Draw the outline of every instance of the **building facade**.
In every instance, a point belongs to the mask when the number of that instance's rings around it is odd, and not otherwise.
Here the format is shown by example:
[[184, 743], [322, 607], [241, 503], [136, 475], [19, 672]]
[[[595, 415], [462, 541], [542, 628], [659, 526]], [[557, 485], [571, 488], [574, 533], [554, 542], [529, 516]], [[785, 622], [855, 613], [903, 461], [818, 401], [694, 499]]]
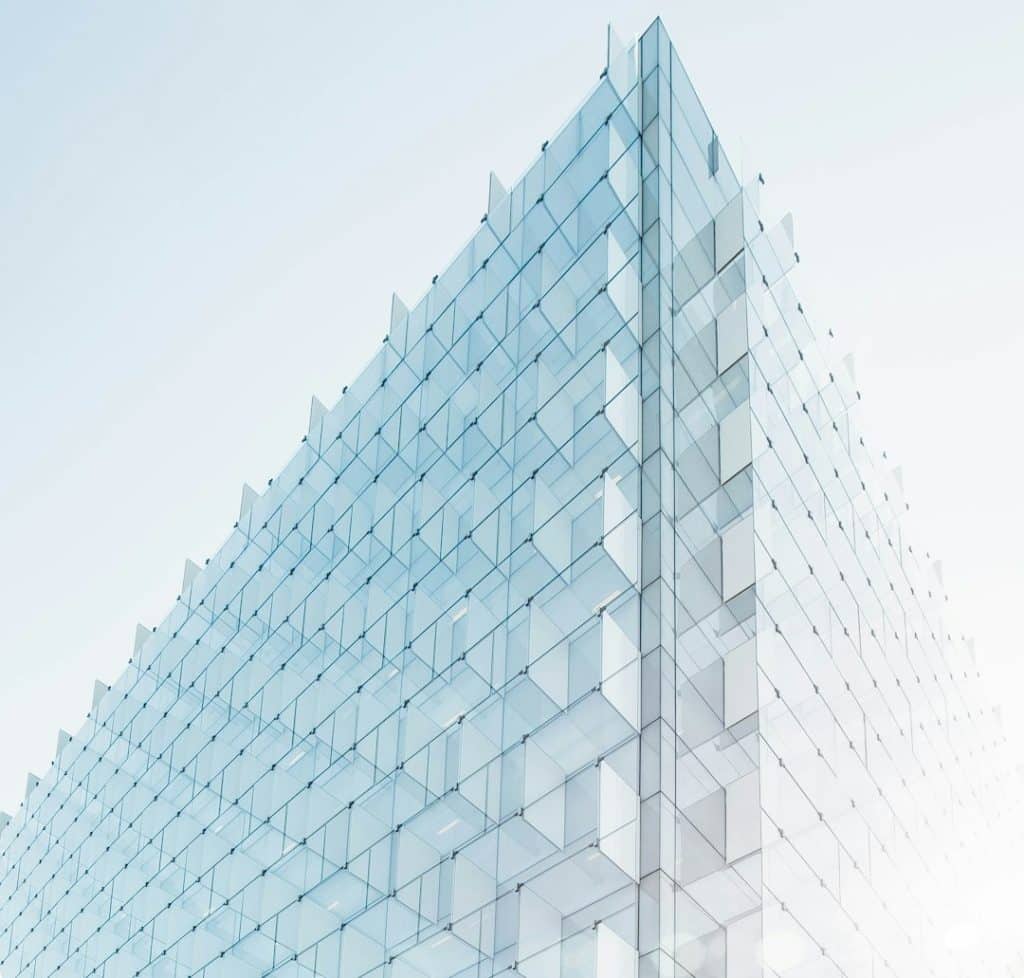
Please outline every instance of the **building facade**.
[[660, 23], [627, 48], [613, 40], [597, 87], [509, 192], [492, 175], [486, 214], [469, 243], [411, 312], [395, 299], [389, 334], [376, 357], [330, 411], [315, 403], [299, 452], [261, 495], [246, 489], [238, 523], [206, 567], [188, 566], [182, 593], [159, 628], [140, 631], [131, 665], [111, 688], [98, 684], [91, 714], [0, 834], [0, 976], [180, 977], [428, 978], [752, 978], [763, 975], [895, 977], [1024, 974], [990, 948], [959, 949], [946, 940], [949, 897], [966, 864], [992, 858], [1014, 796], [971, 650], [943, 630], [942, 587], [902, 535], [900, 481], [864, 448], [849, 415], [859, 398], [850, 370], [806, 318], [787, 277], [796, 258], [789, 221], [765, 229], [753, 183], [741, 186]]

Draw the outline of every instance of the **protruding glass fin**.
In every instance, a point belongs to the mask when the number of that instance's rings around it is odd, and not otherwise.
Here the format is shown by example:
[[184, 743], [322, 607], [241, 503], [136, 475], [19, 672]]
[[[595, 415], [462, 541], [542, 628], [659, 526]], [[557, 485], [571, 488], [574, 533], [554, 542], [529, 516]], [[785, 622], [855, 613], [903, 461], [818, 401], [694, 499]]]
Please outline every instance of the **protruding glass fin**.
[[494, 172], [492, 170], [489, 176], [488, 203], [488, 213], [493, 211], [508, 197], [508, 192]]
[[91, 713], [95, 718], [100, 703], [108, 691], [110, 687], [106, 684], [96, 679], [94, 685], [94, 689], [92, 701]]
[[[136, 627], [133, 649], [133, 654], [137, 656], [152, 633], [152, 630], [139, 622]], [[187, 565], [192, 562], [187, 560], [186, 568], [187, 573]]]
[[635, 83], [637, 75], [637, 59], [638, 45], [634, 42], [627, 46], [609, 23], [606, 35], [606, 63], [602, 74], [620, 95], [624, 98]]
[[326, 406], [314, 395], [311, 399], [308, 427], [308, 432], [311, 433], [327, 412]]
[[243, 518], [250, 510], [258, 497], [258, 493], [247, 483], [243, 484], [239, 515], [239, 519]]
[[855, 385], [856, 381], [856, 366], [855, 355], [851, 352], [842, 360], [845, 366], [851, 380]]
[[389, 333], [387, 338], [393, 347], [403, 354], [407, 353], [409, 322], [409, 309], [397, 293], [392, 293]]
[[393, 292], [391, 304], [390, 327], [393, 331], [403, 319], [408, 316], [409, 312], [408, 308], [401, 298]]
[[627, 51], [627, 47], [613, 27], [609, 22], [606, 31], [606, 69], [610, 69]]
[[783, 230], [788, 240], [791, 251], [795, 246], [795, 233], [793, 216], [791, 212], [786, 212], [780, 220], [779, 225]]
[[[182, 584], [181, 589], [183, 593], [188, 590], [195, 578], [200, 573], [200, 568], [195, 562], [190, 559], [186, 559], [183, 572]], [[137, 631], [136, 644], [138, 648], [138, 633]]]

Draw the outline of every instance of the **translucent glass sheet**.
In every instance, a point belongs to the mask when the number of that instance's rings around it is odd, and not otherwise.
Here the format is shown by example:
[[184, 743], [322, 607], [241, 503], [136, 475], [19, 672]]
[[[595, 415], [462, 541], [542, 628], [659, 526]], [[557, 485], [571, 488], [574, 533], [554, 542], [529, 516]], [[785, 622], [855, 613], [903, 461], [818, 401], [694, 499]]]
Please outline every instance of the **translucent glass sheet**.
[[660, 24], [630, 47], [613, 42], [599, 85], [508, 193], [492, 176], [486, 216], [467, 245], [412, 311], [396, 300], [387, 343], [331, 410], [315, 403], [302, 448], [262, 495], [246, 489], [239, 520], [225, 544], [204, 568], [189, 567], [181, 595], [160, 627], [141, 636], [129, 670], [109, 689], [99, 686], [91, 716], [0, 835], [0, 974], [7, 976], [344, 976], [348, 978], [572, 978], [968, 974], [934, 931], [936, 881], [956, 877], [955, 853], [974, 853], [1002, 800], [986, 759], [996, 738], [967, 650], [943, 636], [940, 609], [899, 532], [900, 498], [852, 433], [850, 378], [829, 370], [827, 344], [806, 321], [785, 276], [794, 259], [789, 224], [765, 231], [750, 189], [742, 190]]

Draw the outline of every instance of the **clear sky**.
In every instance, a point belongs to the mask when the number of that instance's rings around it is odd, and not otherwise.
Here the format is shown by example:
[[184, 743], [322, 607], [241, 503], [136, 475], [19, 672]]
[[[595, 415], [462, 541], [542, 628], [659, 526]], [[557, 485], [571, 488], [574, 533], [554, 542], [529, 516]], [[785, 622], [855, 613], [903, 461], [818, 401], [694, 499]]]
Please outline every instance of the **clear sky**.
[[1024, 351], [1019, 295], [1024, 206], [1021, 188], [1024, 80], [1024, 8], [1013, 2], [728, 0], [656, 4], [641, 0], [519, 0], [515, 3], [109, 1], [102, 4], [0, 0], [0, 810], [19, 806], [27, 770], [46, 773], [61, 726], [75, 732], [89, 709], [93, 679], [114, 680], [130, 656], [136, 622], [158, 623], [178, 592], [185, 557], [201, 562], [221, 544], [236, 516], [243, 480], [261, 488], [288, 458], [304, 433], [312, 393], [332, 404], [386, 334], [391, 291], [413, 303], [468, 237], [485, 207], [488, 170], [511, 182], [585, 95], [603, 66], [605, 23], [629, 37], [661, 13], [735, 164], [766, 175], [769, 207], [795, 213], [803, 306], [858, 354], [868, 437], [904, 467], [915, 544], [943, 558], [951, 604], [1012, 707], [1024, 686], [1018, 613], [1024, 574], [1020, 456]]

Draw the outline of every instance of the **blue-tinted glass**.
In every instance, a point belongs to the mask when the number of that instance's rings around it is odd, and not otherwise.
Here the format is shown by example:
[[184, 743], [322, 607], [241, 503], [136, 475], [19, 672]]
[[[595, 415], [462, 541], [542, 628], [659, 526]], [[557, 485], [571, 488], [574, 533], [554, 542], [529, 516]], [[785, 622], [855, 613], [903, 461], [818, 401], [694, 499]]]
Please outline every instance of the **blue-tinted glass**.
[[971, 653], [942, 629], [941, 593], [901, 535], [899, 480], [878, 469], [850, 422], [858, 394], [825, 335], [808, 324], [786, 278], [794, 259], [790, 223], [764, 230], [753, 187], [742, 189], [660, 23], [629, 49], [610, 39], [607, 71], [581, 108], [509, 192], [492, 176], [486, 216], [465, 248], [411, 312], [396, 298], [387, 343], [331, 410], [315, 403], [302, 448], [262, 495], [246, 489], [237, 526], [206, 567], [189, 566], [181, 595], [160, 627], [140, 634], [130, 669], [109, 689], [99, 686], [87, 726], [63, 742], [54, 766], [0, 835], [0, 974], [33, 976], [256, 976], [613, 978], [959, 974], [965, 964], [940, 936], [941, 902], [1002, 812], [993, 716], [984, 706]]

